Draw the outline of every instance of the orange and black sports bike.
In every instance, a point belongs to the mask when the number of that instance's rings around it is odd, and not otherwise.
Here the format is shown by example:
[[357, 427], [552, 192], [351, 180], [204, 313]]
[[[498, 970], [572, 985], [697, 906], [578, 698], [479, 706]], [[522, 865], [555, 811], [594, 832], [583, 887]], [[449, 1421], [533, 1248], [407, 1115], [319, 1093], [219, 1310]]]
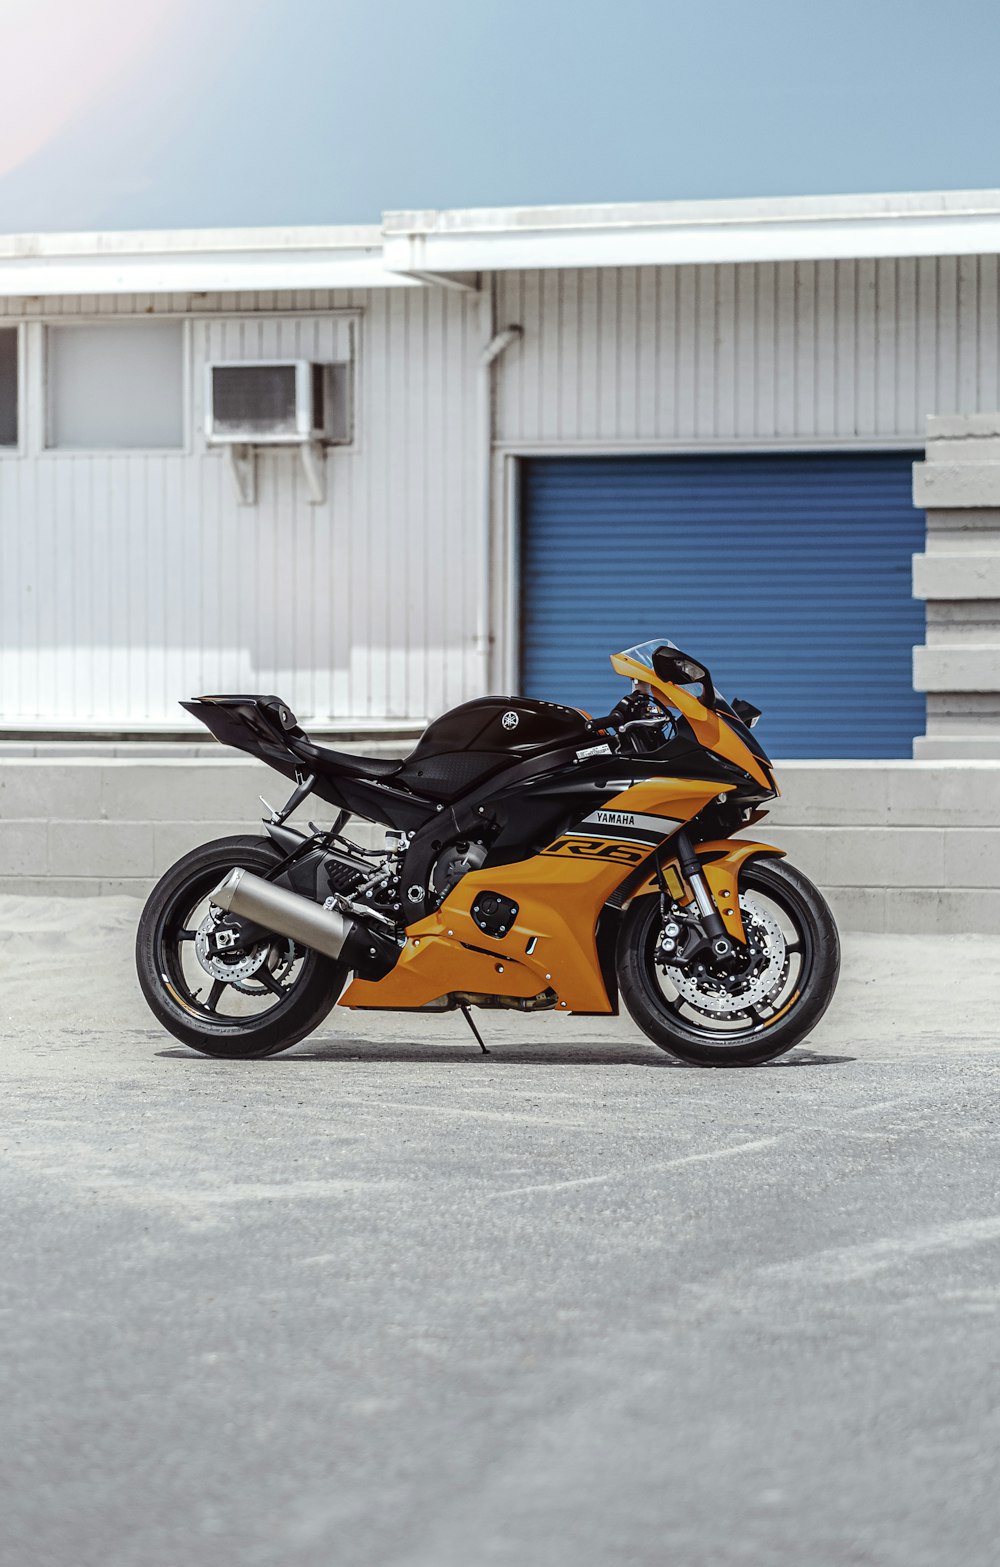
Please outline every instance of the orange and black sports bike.
[[[714, 1066], [761, 1063], [790, 1049], [814, 1027], [831, 1001], [839, 972], [839, 941], [831, 913], [817, 889], [774, 848], [733, 835], [760, 819], [777, 790], [770, 761], [749, 731], [759, 714], [748, 702], [722, 700], [705, 666], [658, 638], [611, 657], [632, 688], [608, 717], [594, 720], [576, 709], [521, 697], [474, 699], [432, 722], [406, 760], [365, 759], [314, 744], [278, 697], [206, 696], [185, 704], [222, 741], [262, 759], [296, 784], [289, 800], [264, 823], [264, 835], [228, 837], [195, 849], [164, 875], [145, 905], [137, 937], [137, 971], [147, 1001], [166, 1029], [201, 1052], [220, 1057], [262, 1057], [284, 1050], [316, 1028], [335, 1003], [351, 1009], [462, 1010], [481, 1045], [470, 1007], [607, 1015], [617, 1013], [619, 992], [636, 1023], [655, 1044], [688, 1062]], [[298, 831], [287, 819], [312, 794], [337, 809], [333, 825]], [[385, 827], [384, 843], [373, 849], [343, 835], [352, 815]]]

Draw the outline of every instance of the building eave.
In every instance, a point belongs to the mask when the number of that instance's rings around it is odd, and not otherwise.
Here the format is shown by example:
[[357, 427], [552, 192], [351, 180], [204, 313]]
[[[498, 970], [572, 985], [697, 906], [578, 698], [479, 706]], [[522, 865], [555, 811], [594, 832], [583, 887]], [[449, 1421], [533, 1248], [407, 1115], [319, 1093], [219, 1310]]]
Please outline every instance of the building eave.
[[481, 275], [512, 270], [597, 268], [990, 254], [1000, 254], [1000, 190], [895, 194], [402, 212], [385, 213], [381, 226], [154, 231], [0, 236], [0, 297], [130, 294], [209, 294], [272, 291], [441, 287], [475, 291]]
[[387, 273], [383, 264], [381, 230], [375, 226], [121, 232], [0, 236], [0, 296], [46, 297], [56, 295], [183, 294], [314, 289], [364, 289], [376, 287], [420, 287], [418, 281], [401, 274]]
[[424, 273], [820, 260], [1000, 253], [1000, 190], [821, 197], [777, 198], [508, 209], [477, 209], [386, 214], [383, 224], [385, 267]]

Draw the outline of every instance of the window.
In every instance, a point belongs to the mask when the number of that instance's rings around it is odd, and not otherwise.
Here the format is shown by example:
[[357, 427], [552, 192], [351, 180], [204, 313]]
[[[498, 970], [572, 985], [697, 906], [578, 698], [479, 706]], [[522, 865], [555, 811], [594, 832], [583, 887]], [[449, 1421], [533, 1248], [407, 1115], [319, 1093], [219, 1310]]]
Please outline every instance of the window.
[[183, 323], [146, 321], [92, 325], [61, 325], [50, 327], [47, 333], [48, 445], [53, 448], [94, 450], [176, 448], [183, 447]]
[[18, 443], [18, 332], [16, 327], [0, 328], [0, 447], [16, 447]]

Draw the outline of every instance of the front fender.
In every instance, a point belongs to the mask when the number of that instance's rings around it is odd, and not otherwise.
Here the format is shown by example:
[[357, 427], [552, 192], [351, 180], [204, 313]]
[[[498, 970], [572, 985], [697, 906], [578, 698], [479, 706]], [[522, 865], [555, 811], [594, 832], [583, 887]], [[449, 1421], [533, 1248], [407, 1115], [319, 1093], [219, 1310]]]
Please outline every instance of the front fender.
[[[785, 851], [771, 845], [740, 839], [720, 839], [695, 844], [695, 851], [700, 861], [707, 885], [729, 935], [743, 944], [746, 938], [738, 900], [738, 883], [742, 868], [752, 858], [763, 855], [784, 857]], [[638, 897], [659, 892], [659, 881], [654, 873], [631, 896]]]

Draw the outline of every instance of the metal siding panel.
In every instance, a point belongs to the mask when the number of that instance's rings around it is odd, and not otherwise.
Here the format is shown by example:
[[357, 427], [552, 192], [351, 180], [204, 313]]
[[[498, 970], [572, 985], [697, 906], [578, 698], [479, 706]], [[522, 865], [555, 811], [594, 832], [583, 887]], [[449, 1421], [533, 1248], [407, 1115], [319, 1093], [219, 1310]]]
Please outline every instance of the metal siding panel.
[[607, 269], [598, 273], [597, 401], [600, 429], [608, 431], [612, 439], [617, 438], [620, 398], [620, 361], [619, 357], [620, 329], [619, 309], [621, 280], [619, 270]]
[[[427, 334], [429, 291], [419, 290], [407, 299], [406, 358], [401, 383], [404, 397], [401, 420], [409, 425], [407, 470], [400, 476], [404, 494], [396, 502], [402, 516], [417, 512], [426, 525], [428, 422], [431, 413], [427, 390], [428, 355]], [[407, 529], [407, 547], [404, 634], [401, 640], [401, 665], [396, 676], [401, 689], [403, 714], [427, 712], [426, 657], [415, 660], [407, 656], [409, 647], [428, 648], [432, 625], [429, 613], [433, 599], [432, 584], [427, 575], [429, 538], [423, 528], [410, 525]]]
[[980, 406], [998, 407], [998, 330], [997, 303], [997, 258], [990, 256], [979, 257], [979, 320], [977, 336], [980, 356], [977, 401]]
[[661, 633], [709, 664], [723, 693], [744, 696], [762, 708], [760, 740], [773, 755], [805, 757], [909, 757], [914, 736], [924, 730], [924, 701], [911, 685], [911, 648], [924, 637], [924, 606], [911, 597], [910, 558], [923, 544], [924, 522], [910, 498], [912, 452], [871, 454], [540, 459], [524, 463], [522, 498], [522, 689], [528, 694], [607, 713], [625, 689], [607, 664], [611, 652]]
[[[579, 408], [581, 369], [580, 348], [580, 307], [581, 273], [556, 273], [557, 313], [555, 327], [556, 337], [554, 353], [547, 356], [553, 366], [553, 377], [555, 392], [555, 426], [557, 433], [574, 421], [579, 422]], [[504, 373], [497, 373], [495, 380], [498, 387], [502, 387], [506, 377]], [[573, 409], [572, 415], [567, 405]]]
[[678, 374], [677, 331], [679, 274], [676, 268], [657, 270], [657, 313], [654, 321], [656, 374], [656, 420], [652, 435], [662, 437], [664, 433], [675, 434], [677, 429], [677, 380]]
[[675, 340], [676, 376], [675, 432], [680, 438], [697, 438], [697, 269], [693, 267], [682, 267], [678, 269], [677, 315]]
[[716, 403], [717, 385], [717, 308], [716, 293], [718, 268], [695, 270], [694, 384], [692, 401], [695, 412], [695, 430], [699, 438], [711, 438], [717, 435]]
[[620, 438], [634, 436], [639, 430], [639, 407], [637, 381], [639, 358], [638, 283], [638, 268], [629, 268], [621, 270], [615, 338], [616, 345], [615, 378], [619, 389], [616, 412], [616, 435]]
[[816, 263], [808, 262], [797, 266], [794, 287], [795, 298], [794, 315], [794, 407], [793, 414], [797, 435], [809, 434], [818, 427], [816, 390], [817, 370], [816, 366], [817, 300]]
[[836, 402], [836, 416], [830, 427], [837, 436], [851, 438], [856, 432], [855, 367], [858, 352], [856, 304], [857, 286], [856, 265], [852, 262], [837, 266], [835, 279], [834, 320]]
[[898, 399], [898, 291], [897, 262], [893, 259], [884, 259], [876, 262], [875, 319], [875, 376], [874, 423], [878, 434], [891, 436], [900, 426]]
[[[526, 423], [523, 406], [524, 356], [524, 340], [522, 339], [515, 354], [508, 355], [503, 374], [495, 376], [495, 417], [499, 428], [522, 428]], [[524, 278], [523, 273], [503, 274], [494, 280], [496, 307], [496, 319], [505, 323], [523, 323], [522, 291]]]
[[[473, 519], [479, 517], [484, 476], [482, 472], [477, 374], [485, 338], [481, 309], [472, 301], [456, 317], [456, 362], [470, 370], [464, 383], [453, 377], [451, 392], [443, 404], [449, 424], [450, 527], [448, 551], [433, 563], [437, 593], [434, 622], [452, 632], [456, 618], [469, 628], [456, 657], [453, 652], [453, 638], [450, 634], [445, 686], [451, 698], [430, 705], [431, 715], [482, 691], [483, 665], [475, 634], [481, 586], [481, 545]], [[442, 571], [439, 564], [457, 557], [463, 567], [463, 606], [456, 607], [449, 603], [455, 588], [447, 570]]]
[[936, 412], [956, 412], [962, 409], [959, 393], [959, 350], [958, 263], [955, 257], [940, 258], [937, 268], [935, 382]]
[[[525, 275], [523, 284], [520, 320], [527, 338], [538, 340], [542, 331], [542, 321], [541, 298], [544, 278], [541, 273], [533, 272]], [[546, 430], [547, 410], [543, 402], [541, 390], [545, 376], [544, 366], [538, 365], [538, 372], [522, 379], [521, 394], [525, 415], [544, 437], [552, 432]], [[558, 363], [558, 351], [554, 356]]]
[[898, 261], [896, 272], [896, 314], [897, 322], [896, 351], [892, 368], [895, 386], [897, 425], [915, 422], [917, 415], [917, 285], [916, 262], [910, 258]]
[[874, 436], [877, 424], [878, 313], [877, 307], [878, 262], [870, 259], [861, 259], [856, 263], [855, 276], [855, 337], [856, 349], [854, 369], [854, 428], [860, 436]]
[[[177, 699], [199, 689], [277, 687], [306, 718], [350, 722], [424, 718], [474, 693], [480, 677], [475, 649], [477, 575], [469, 521], [476, 503], [478, 303], [462, 295], [395, 290], [354, 295], [308, 294], [326, 312], [363, 307], [362, 321], [302, 308], [306, 296], [288, 296], [293, 311], [279, 318], [262, 314], [282, 296], [210, 296], [191, 325], [189, 453], [100, 456], [42, 453], [40, 403], [25, 434], [33, 456], [0, 459], [0, 721], [92, 724], [96, 727], [178, 723]], [[357, 326], [357, 440], [353, 447], [328, 454], [326, 503], [308, 505], [294, 454], [271, 452], [259, 460], [259, 505], [238, 506], [221, 453], [204, 450], [201, 431], [204, 360], [245, 354], [338, 355]], [[40, 333], [39, 317], [86, 314], [98, 301], [5, 301], [2, 314], [30, 321], [25, 333]], [[107, 297], [100, 306], [119, 316], [136, 313], [137, 299]], [[162, 310], [188, 309], [188, 299], [172, 297], [154, 302]], [[436, 482], [428, 480], [430, 454], [434, 454]]]
[[560, 397], [565, 378], [562, 355], [562, 339], [560, 327], [561, 301], [565, 286], [562, 274], [554, 271], [541, 274], [539, 285], [539, 320], [552, 321], [555, 338], [555, 352], [546, 356], [542, 364], [542, 375], [537, 388], [539, 398], [538, 419], [548, 435], [557, 435], [561, 418]]
[[799, 345], [797, 323], [798, 268], [792, 262], [778, 262], [776, 269], [775, 359], [774, 363], [775, 385], [775, 433], [786, 432], [792, 437], [798, 434], [799, 408], [797, 377], [797, 357]]
[[[565, 438], [568, 431], [577, 430], [584, 439], [596, 438], [601, 428], [598, 407], [600, 379], [598, 318], [598, 272], [588, 270], [581, 273], [580, 310], [580, 379], [575, 411], [569, 408], [567, 422], [559, 431], [560, 438]], [[534, 371], [535, 350], [548, 349], [548, 334], [534, 346], [529, 339], [518, 344], [517, 362], [522, 384]], [[522, 417], [522, 430], [531, 425]], [[523, 417], [527, 412], [523, 401], [520, 408]], [[500, 376], [501, 382], [507, 372], [506, 365]]]
[[721, 266], [717, 273], [716, 305], [717, 309], [716, 336], [716, 355], [714, 368], [715, 390], [715, 428], [736, 429], [738, 424], [736, 405], [736, 394], [738, 383], [737, 367], [736, 266]]
[[[728, 349], [726, 272], [698, 287], [694, 268], [650, 268], [638, 273], [637, 311], [600, 311], [599, 272], [558, 273], [556, 310], [550, 281], [540, 310], [538, 276], [514, 273], [498, 280], [498, 321], [525, 323], [527, 336], [497, 367], [499, 440], [525, 450], [542, 441], [602, 448], [690, 440], [835, 441], [860, 435], [921, 441], [928, 411], [995, 410], [1000, 396], [996, 257], [960, 264], [953, 257], [898, 263], [893, 326], [875, 351], [886, 294], [873, 309], [858, 300], [863, 262], [822, 263], [814, 311], [820, 388], [814, 413], [807, 397], [784, 398], [777, 418], [776, 393], [809, 358], [789, 324], [791, 266], [736, 266], [734, 355]], [[476, 567], [469, 522], [476, 508], [475, 355], [480, 344], [476, 301], [442, 294], [439, 373], [427, 381], [429, 408], [392, 414], [392, 384], [402, 376], [406, 316], [390, 319], [381, 293], [318, 291], [297, 294], [211, 295], [197, 302], [198, 312], [219, 317], [243, 304], [242, 320], [289, 300], [303, 332], [309, 313], [363, 307], [358, 363], [359, 443], [331, 458], [327, 506], [309, 510], [292, 477], [275, 528], [298, 553], [294, 592], [307, 598], [281, 667], [297, 664], [289, 699], [321, 717], [373, 719], [402, 711], [424, 691], [431, 713], [471, 692], [479, 678], [474, 649]], [[110, 689], [103, 582], [119, 568], [99, 553], [115, 475], [89, 460], [40, 455], [41, 419], [33, 414], [25, 436], [31, 456], [0, 458], [0, 557], [3, 561], [0, 714], [4, 719], [91, 716], [96, 723], [176, 719], [175, 697], [200, 670], [207, 685], [243, 683], [257, 668], [250, 655], [271, 619], [295, 619], [299, 606], [280, 603], [269, 580], [261, 519], [234, 504], [222, 461], [199, 455], [129, 458], [127, 545], [144, 560], [143, 617], [130, 616], [126, 691]], [[375, 689], [370, 678], [380, 639], [400, 637], [406, 589], [398, 581], [402, 545], [428, 592], [426, 615], [412, 630], [418, 644]], [[144, 295], [0, 302], [0, 316], [24, 322], [26, 338], [48, 316], [131, 315], [144, 312]], [[422, 494], [391, 495], [381, 477], [416, 440], [437, 450], [438, 481]], [[151, 314], [192, 309], [188, 295], [153, 297]], [[58, 613], [68, 561], [74, 574], [70, 622]], [[193, 429], [200, 430], [200, 376], [195, 365], [191, 390]], [[695, 299], [721, 301], [699, 325]], [[915, 298], [911, 306], [903, 279], [915, 267]], [[637, 402], [634, 429], [620, 412]], [[434, 325], [422, 349], [432, 364]], [[26, 388], [26, 415], [37, 394], [33, 384]], [[603, 292], [617, 302], [617, 281]]]
[[837, 413], [836, 266], [830, 261], [820, 261], [816, 268], [815, 341], [815, 427], [823, 429], [837, 429]]
[[977, 406], [979, 394], [979, 345], [980, 333], [979, 310], [979, 257], [959, 257], [958, 266], [958, 402], [956, 411]]
[[938, 303], [939, 273], [936, 261], [922, 257], [916, 261], [915, 395], [914, 422], [919, 421], [922, 411], [935, 408], [938, 394], [937, 382], [939, 331]]
[[754, 272], [757, 277], [757, 295], [754, 302], [754, 436], [773, 436], [777, 430], [777, 382], [779, 378], [777, 367], [777, 269], [773, 262], [765, 262], [764, 266], [755, 266]]
[[637, 308], [635, 325], [636, 359], [635, 371], [637, 410], [635, 432], [641, 439], [655, 435], [658, 425], [656, 403], [658, 387], [657, 378], [657, 362], [658, 346], [654, 333], [649, 330], [649, 324], [657, 319], [659, 274], [656, 269], [644, 268], [637, 271]]
[[995, 409], [998, 397], [996, 257], [762, 264], [512, 274], [499, 281], [503, 320], [523, 324], [526, 336], [498, 372], [498, 438], [502, 445], [524, 450], [566, 442], [600, 449], [761, 439], [792, 444], [864, 439], [922, 442], [928, 412]]

